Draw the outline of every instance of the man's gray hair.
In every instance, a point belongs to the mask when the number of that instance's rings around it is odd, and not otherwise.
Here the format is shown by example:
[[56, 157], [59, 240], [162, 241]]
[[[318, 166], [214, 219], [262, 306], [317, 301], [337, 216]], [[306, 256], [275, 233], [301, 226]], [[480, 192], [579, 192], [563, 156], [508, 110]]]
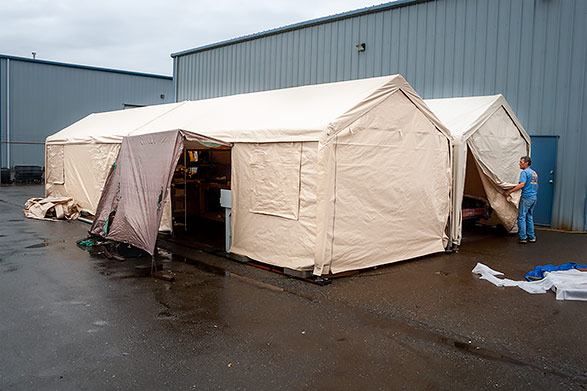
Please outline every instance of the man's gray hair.
[[532, 161], [530, 156], [524, 156], [520, 158], [522, 159], [520, 160], [522, 160], [530, 166]]

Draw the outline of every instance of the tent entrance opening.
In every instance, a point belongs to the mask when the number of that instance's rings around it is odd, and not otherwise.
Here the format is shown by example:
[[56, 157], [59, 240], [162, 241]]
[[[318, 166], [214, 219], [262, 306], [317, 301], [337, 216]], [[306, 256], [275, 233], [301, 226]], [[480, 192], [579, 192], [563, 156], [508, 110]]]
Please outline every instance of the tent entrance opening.
[[230, 190], [231, 178], [231, 150], [227, 147], [219, 148], [185, 148], [179, 160], [175, 170], [171, 188], [173, 234], [176, 239], [189, 242], [192, 246], [225, 250], [225, 209], [221, 206], [220, 199], [221, 190]]
[[470, 221], [476, 221], [488, 225], [495, 225], [499, 223], [499, 220], [495, 220], [496, 217], [492, 218], [492, 212], [487, 195], [484, 189], [475, 159], [470, 150], [467, 150], [467, 159], [465, 180], [462, 205], [462, 216], [463, 222]]

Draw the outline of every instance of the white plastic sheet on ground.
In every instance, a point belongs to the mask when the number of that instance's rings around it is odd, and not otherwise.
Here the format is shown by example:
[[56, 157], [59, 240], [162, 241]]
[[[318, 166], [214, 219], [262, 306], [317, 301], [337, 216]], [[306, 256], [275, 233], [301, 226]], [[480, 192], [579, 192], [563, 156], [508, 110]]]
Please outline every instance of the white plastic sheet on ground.
[[472, 273], [480, 275], [480, 278], [485, 280], [499, 287], [509, 287], [516, 286], [532, 294], [537, 294], [544, 293], [551, 289], [556, 292], [556, 300], [572, 300], [587, 301], [587, 272], [583, 272], [575, 269], [560, 271], [546, 272], [543, 279], [536, 281], [518, 281], [500, 277], [504, 274], [496, 271], [481, 263], [477, 263]]

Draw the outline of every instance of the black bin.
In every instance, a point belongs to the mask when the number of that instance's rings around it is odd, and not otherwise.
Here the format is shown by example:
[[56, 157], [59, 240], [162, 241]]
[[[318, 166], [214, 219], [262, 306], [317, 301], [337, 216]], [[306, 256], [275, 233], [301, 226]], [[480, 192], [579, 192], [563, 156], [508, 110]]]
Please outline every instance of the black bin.
[[14, 180], [17, 182], [34, 182], [38, 183], [42, 182], [43, 172], [43, 168], [39, 166], [15, 166], [14, 169], [15, 170], [14, 175]]
[[0, 183], [5, 184], [10, 184], [11, 182], [11, 172], [9, 168], [1, 168], [0, 171], [1, 175], [0, 176]]

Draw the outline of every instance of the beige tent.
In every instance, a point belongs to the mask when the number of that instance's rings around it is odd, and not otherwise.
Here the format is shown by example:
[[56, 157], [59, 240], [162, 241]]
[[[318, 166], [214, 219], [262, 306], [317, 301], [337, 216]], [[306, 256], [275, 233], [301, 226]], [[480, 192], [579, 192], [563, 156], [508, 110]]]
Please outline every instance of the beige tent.
[[150, 253], [154, 252], [158, 223], [161, 218], [177, 160], [185, 147], [231, 145], [232, 237], [231, 251], [265, 263], [296, 270], [312, 270], [316, 276], [370, 267], [443, 251], [448, 241], [446, 236], [450, 207], [451, 165], [449, 133], [402, 77], [396, 75], [384, 77], [301, 87], [218, 98], [186, 103], [137, 130], [131, 137], [124, 137], [116, 165], [110, 171], [91, 231], [114, 240], [132, 244]]
[[498, 218], [497, 222], [501, 222], [509, 232], [517, 227], [517, 207], [520, 196], [520, 191], [510, 195], [507, 199], [503, 196], [503, 192], [518, 183], [520, 171], [518, 165], [520, 157], [529, 155], [531, 140], [505, 99], [502, 95], [424, 100], [429, 107], [450, 131], [453, 137], [453, 187], [451, 229], [452, 245], [459, 245], [462, 237], [462, 208], [463, 196], [482, 197], [488, 201]]
[[108, 173], [118, 154], [123, 137], [130, 135], [138, 129], [159, 117], [179, 107], [184, 103], [175, 103], [101, 113], [91, 114], [47, 138], [45, 146], [46, 152], [45, 164], [46, 170], [45, 183], [46, 197], [72, 197], [83, 211], [94, 214]]

